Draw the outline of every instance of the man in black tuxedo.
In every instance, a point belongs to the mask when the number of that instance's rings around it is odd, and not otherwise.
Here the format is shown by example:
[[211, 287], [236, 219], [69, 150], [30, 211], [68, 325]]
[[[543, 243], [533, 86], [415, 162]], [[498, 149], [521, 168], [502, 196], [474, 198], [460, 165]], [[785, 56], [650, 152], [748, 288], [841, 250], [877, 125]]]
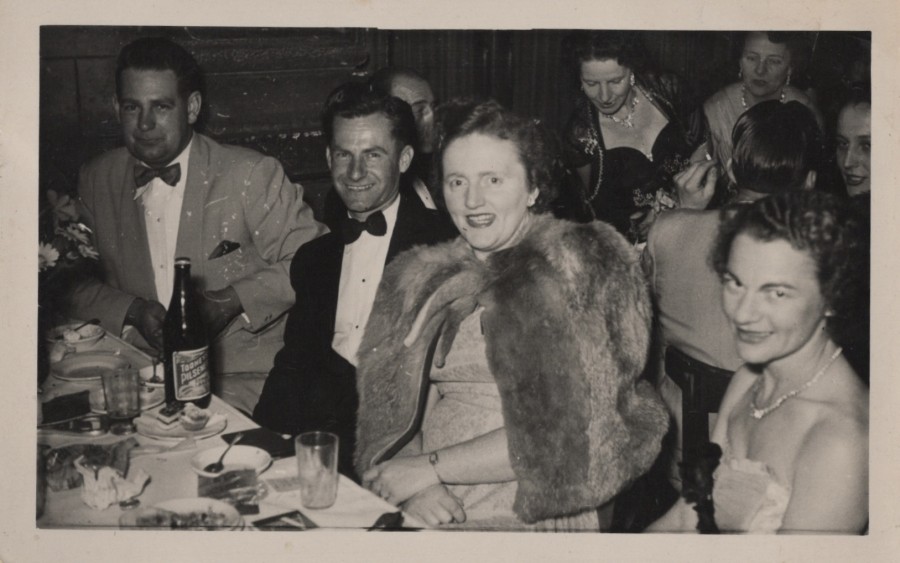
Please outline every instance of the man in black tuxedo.
[[335, 189], [343, 208], [330, 232], [300, 247], [292, 261], [290, 277], [298, 299], [289, 313], [282, 347], [276, 358], [252, 417], [261, 425], [278, 432], [292, 434], [313, 430], [331, 431], [340, 437], [339, 470], [356, 479], [352, 466], [358, 398], [356, 388], [356, 354], [385, 264], [399, 253], [415, 245], [437, 243], [457, 234], [448, 218], [429, 208], [410, 190], [401, 190], [401, 177], [412, 161], [416, 136], [415, 123], [410, 106], [398, 98], [376, 95], [350, 84], [330, 95], [323, 118], [327, 145], [326, 154]]

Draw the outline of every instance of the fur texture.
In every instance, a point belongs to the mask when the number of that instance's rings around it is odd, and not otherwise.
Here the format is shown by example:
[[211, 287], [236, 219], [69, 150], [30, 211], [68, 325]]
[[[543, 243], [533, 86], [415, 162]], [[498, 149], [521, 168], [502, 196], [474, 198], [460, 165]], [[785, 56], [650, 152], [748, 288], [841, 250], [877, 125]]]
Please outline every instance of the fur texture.
[[[637, 381], [647, 357], [652, 313], [647, 288], [634, 251], [611, 226], [597, 222], [583, 226], [538, 215], [526, 237], [514, 248], [492, 254], [485, 262], [478, 261], [463, 238], [439, 246], [415, 248], [398, 257], [385, 272], [360, 351], [358, 382], [360, 401], [356, 463], [359, 473], [396, 453], [418, 430], [423, 385], [427, 385], [426, 358], [430, 343], [440, 337], [435, 359], [438, 364], [449, 349], [458, 324], [480, 304], [489, 365], [499, 388], [507, 434], [510, 461], [519, 481], [514, 511], [526, 522], [575, 513], [602, 505], [650, 467], [657, 454], [669, 420], [662, 402], [647, 383]], [[403, 343], [412, 328], [415, 338]]]

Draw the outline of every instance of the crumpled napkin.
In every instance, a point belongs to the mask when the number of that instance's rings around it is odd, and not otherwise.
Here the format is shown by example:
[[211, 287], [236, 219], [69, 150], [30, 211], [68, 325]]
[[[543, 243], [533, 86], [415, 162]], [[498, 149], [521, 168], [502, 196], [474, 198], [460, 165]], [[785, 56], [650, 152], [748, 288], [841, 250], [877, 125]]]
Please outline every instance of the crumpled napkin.
[[81, 495], [82, 500], [89, 506], [95, 509], [103, 510], [116, 503], [134, 498], [140, 494], [150, 477], [144, 470], [138, 469], [127, 479], [122, 477], [121, 473], [112, 467], [104, 466], [96, 470], [83, 464], [84, 456], [81, 456], [74, 461], [74, 468], [82, 475], [83, 481]]

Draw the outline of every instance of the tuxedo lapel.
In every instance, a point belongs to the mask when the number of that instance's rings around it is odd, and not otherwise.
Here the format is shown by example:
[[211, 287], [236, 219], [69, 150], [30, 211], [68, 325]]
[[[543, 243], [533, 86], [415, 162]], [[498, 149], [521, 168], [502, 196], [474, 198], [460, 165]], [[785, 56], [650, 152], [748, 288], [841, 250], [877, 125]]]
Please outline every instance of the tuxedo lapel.
[[321, 299], [322, 308], [320, 322], [323, 329], [327, 328], [329, 342], [334, 330], [343, 258], [344, 245], [338, 233], [331, 232], [322, 237], [322, 253], [320, 265], [321, 269], [316, 275], [311, 272], [307, 275], [315, 275], [317, 279], [317, 293], [316, 297]]
[[405, 193], [400, 196], [398, 212], [386, 259], [386, 263], [390, 262], [396, 255], [415, 244], [426, 242], [423, 238], [429, 228], [434, 229], [434, 224], [429, 225], [427, 209], [415, 193]]

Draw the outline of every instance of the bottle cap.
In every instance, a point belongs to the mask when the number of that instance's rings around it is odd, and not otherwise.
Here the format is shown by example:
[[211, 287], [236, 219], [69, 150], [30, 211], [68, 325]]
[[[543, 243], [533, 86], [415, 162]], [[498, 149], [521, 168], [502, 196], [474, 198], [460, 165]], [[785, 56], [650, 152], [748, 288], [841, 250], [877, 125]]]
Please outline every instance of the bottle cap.
[[175, 266], [184, 265], [190, 266], [191, 262], [190, 258], [186, 257], [176, 257], [175, 260]]

